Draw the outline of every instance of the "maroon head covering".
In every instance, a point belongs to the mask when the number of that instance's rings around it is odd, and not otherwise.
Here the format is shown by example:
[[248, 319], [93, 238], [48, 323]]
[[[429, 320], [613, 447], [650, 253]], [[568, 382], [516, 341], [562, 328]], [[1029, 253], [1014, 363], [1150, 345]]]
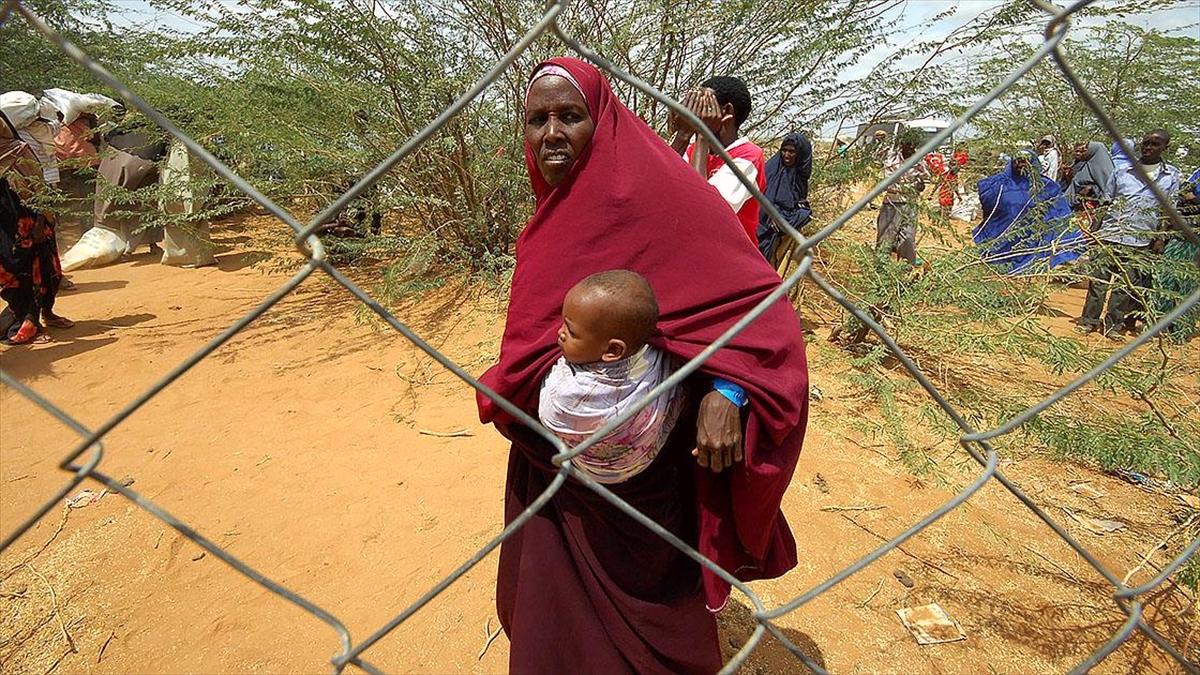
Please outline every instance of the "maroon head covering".
[[[561, 185], [550, 187], [539, 173], [531, 147], [525, 146], [526, 163], [536, 200], [536, 210], [516, 243], [516, 265], [499, 363], [484, 374], [481, 381], [536, 418], [540, 384], [559, 355], [557, 336], [564, 293], [585, 276], [608, 269], [629, 269], [645, 275], [655, 290], [660, 308], [660, 335], [653, 344], [682, 360], [694, 357], [777, 287], [781, 281], [746, 235], [730, 206], [651, 129], [615, 97], [607, 80], [593, 66], [574, 58], [556, 58], [546, 62], [566, 69], [578, 81], [595, 126], [594, 135]], [[745, 580], [778, 576], [796, 564], [795, 544], [779, 506], [798, 459], [806, 425], [808, 380], [803, 334], [794, 309], [782, 298], [703, 365], [701, 372], [735, 382], [745, 389], [750, 399], [744, 462], [718, 475], [696, 466], [700, 553]], [[484, 396], [478, 396], [481, 420], [495, 423], [502, 431], [515, 421]], [[728, 595], [729, 586], [706, 570], [704, 576], [709, 607], [721, 607]]]

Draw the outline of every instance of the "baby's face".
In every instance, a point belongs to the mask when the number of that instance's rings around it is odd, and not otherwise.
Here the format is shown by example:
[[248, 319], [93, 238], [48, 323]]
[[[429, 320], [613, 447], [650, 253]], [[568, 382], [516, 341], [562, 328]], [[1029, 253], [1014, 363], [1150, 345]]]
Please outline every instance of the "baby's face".
[[610, 336], [603, 334], [603, 300], [600, 294], [584, 289], [572, 289], [564, 299], [563, 310], [563, 320], [558, 332], [558, 343], [567, 361], [577, 364], [585, 364], [606, 360], [604, 356], [612, 351], [613, 341]]

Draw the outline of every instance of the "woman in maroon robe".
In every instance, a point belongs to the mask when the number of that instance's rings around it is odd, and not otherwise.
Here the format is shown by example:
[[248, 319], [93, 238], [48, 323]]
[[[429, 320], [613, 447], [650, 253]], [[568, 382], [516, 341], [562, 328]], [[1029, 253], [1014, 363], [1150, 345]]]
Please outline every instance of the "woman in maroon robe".
[[[681, 360], [691, 359], [776, 288], [780, 280], [758, 252], [723, 199], [678, 157], [646, 124], [616, 99], [606, 79], [593, 67], [577, 59], [557, 58], [538, 66], [531, 80], [525, 111], [526, 160], [537, 208], [517, 242], [517, 261], [499, 362], [481, 380], [535, 418], [540, 384], [558, 356], [557, 333], [563, 296], [578, 280], [598, 271], [629, 268], [648, 278], [658, 296], [661, 334], [652, 344]], [[727, 600], [730, 586], [575, 480], [568, 480], [543, 508], [502, 544], [497, 583], [498, 612], [511, 643], [510, 670], [515, 673], [705, 673], [720, 669], [721, 657], [714, 616]], [[782, 298], [687, 381], [693, 403], [652, 465], [626, 482], [608, 486], [613, 492], [741, 580], [777, 577], [796, 565], [796, 546], [779, 506], [798, 459], [807, 419], [807, 372], [802, 331], [793, 308]], [[546, 490], [556, 473], [553, 447], [481, 394], [480, 415], [511, 441], [504, 520], [511, 522]], [[749, 400], [741, 411], [712, 385], [715, 378], [739, 386]]]

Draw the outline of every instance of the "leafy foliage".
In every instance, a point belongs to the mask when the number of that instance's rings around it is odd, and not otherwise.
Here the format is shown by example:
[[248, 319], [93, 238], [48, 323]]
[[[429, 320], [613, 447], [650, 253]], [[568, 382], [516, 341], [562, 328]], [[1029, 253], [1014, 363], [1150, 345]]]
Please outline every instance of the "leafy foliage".
[[[1200, 122], [1194, 112], [1200, 105], [1200, 90], [1188, 83], [1186, 74], [1200, 70], [1200, 40], [1186, 36], [1174, 36], [1115, 20], [1094, 28], [1075, 29], [1063, 44], [1068, 63], [1099, 103], [1106, 109], [1125, 135], [1136, 142], [1151, 129], [1164, 128], [1173, 133], [1172, 148], [1186, 147], [1190, 157], [1200, 156]], [[1052, 61], [1043, 61], [975, 121], [981, 140], [995, 150], [1011, 149], [1015, 143], [1036, 141], [1031, 130], [1054, 134], [1066, 150], [1075, 143], [1108, 137], [1099, 123]], [[1000, 54], [972, 65], [964, 79], [977, 83], [963, 92], [968, 98], [983, 94], [1000, 76], [1032, 53], [1033, 47], [1021, 41], [1002, 46]]]
[[[149, 0], [153, 8], [174, 14], [193, 29], [154, 25], [113, 25], [117, 7], [106, 0], [24, 2], [265, 193], [302, 213], [315, 214], [444, 111], [511, 47], [540, 14], [543, 4], [518, 0], [243, 0], [238, 3]], [[953, 15], [953, 5], [915, 27], [916, 40], [890, 48], [894, 14], [905, 0], [713, 0], [579, 1], [562, 18], [563, 30], [658, 89], [675, 95], [715, 73], [737, 74], [750, 84], [756, 107], [746, 129], [759, 139], [777, 138], [784, 132], [908, 114], [958, 113], [1032, 53], [1045, 15], [1028, 3], [1004, 3], [947, 33], [921, 31]], [[439, 267], [452, 263], [493, 282], [511, 269], [513, 243], [533, 204], [524, 174], [520, 112], [526, 74], [537, 61], [565, 50], [548, 35], [444, 128], [389, 170], [355, 207], [383, 214], [382, 234], [328, 241], [337, 263], [376, 268], [378, 290], [385, 299], [436, 285]], [[947, 356], [1035, 361], [1056, 374], [1083, 372], [1097, 358], [1075, 340], [1052, 335], [1042, 326], [1052, 282], [1048, 277], [1016, 282], [994, 274], [944, 215], [925, 208], [921, 252], [931, 268], [922, 276], [840, 233], [821, 245], [827, 276], [861, 306], [869, 307], [906, 349], [932, 367]], [[1192, 81], [1200, 65], [1200, 41], [1145, 30], [1120, 19], [1123, 12], [1173, 6], [1171, 0], [1115, 0], [1089, 10], [1100, 26], [1074, 30], [1063, 48], [1079, 74], [1131, 136], [1160, 125], [1175, 133], [1175, 143], [1200, 153], [1199, 92]], [[1098, 126], [1054, 66], [1046, 61], [976, 120], [965, 184], [996, 169], [995, 155], [1050, 131], [1065, 142], [1102, 137]], [[52, 86], [100, 92], [105, 89], [17, 16], [3, 28], [0, 61], [6, 86], [36, 92]], [[815, 229], [829, 223], [879, 174], [873, 151], [859, 143], [843, 154], [817, 145], [812, 194]], [[1168, 364], [1116, 368], [1099, 381], [1104, 391], [1180, 404], [1159, 413], [1183, 435], [1191, 409], [1175, 382], [1192, 372], [1173, 351]], [[1143, 431], [1142, 420], [1111, 425], [1122, 437], [1099, 445], [1097, 462], [1128, 462], [1192, 480], [1188, 463], [1152, 466], [1150, 455], [1175, 456], [1175, 438], [1154, 436], [1139, 450], [1125, 442]], [[899, 430], [904, 416], [889, 379], [877, 377], [886, 353], [848, 318], [844, 332], [865, 345], [855, 365], [873, 377], [862, 386], [879, 391], [887, 421]], [[1032, 430], [1046, 448], [1092, 447], [1105, 420], [1077, 420], [1057, 433], [1044, 424]], [[618, 95], [654, 127], [665, 126], [663, 105], [618, 82]], [[972, 401], [965, 385], [952, 390], [982, 421], [1019, 403], [1012, 394]], [[925, 471], [929, 462], [915, 445], [889, 431], [914, 470]], [[131, 206], [161, 199], [158, 188], [123, 196]], [[218, 205], [221, 213], [246, 204], [229, 193]]]

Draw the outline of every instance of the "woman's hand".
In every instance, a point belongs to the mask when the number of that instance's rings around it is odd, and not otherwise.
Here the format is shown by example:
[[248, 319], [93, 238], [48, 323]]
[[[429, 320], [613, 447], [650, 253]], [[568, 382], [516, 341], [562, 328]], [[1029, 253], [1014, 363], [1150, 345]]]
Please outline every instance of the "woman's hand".
[[700, 405], [697, 421], [697, 446], [693, 453], [700, 465], [718, 473], [743, 460], [743, 438], [739, 408], [719, 391], [711, 391], [705, 395]]

